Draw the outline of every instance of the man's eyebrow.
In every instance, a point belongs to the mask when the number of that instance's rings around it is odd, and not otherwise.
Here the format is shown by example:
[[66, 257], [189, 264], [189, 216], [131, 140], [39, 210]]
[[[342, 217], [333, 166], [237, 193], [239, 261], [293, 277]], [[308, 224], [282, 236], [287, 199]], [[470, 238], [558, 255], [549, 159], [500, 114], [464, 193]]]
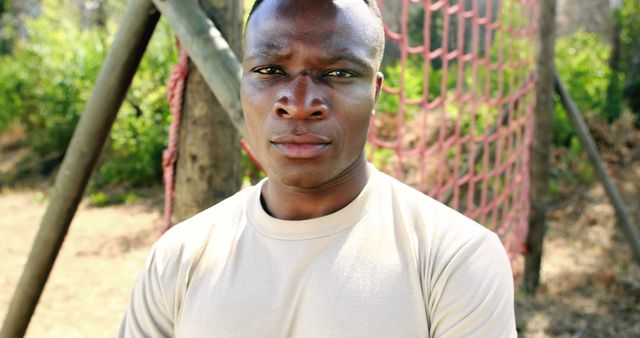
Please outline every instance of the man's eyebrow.
[[[264, 59], [273, 60], [280, 60], [290, 58], [292, 51], [278, 44], [272, 43], [268, 43], [244, 54], [248, 61]], [[320, 59], [323, 63], [331, 64], [343, 61], [352, 63], [365, 70], [373, 71], [374, 67], [372, 63], [348, 50], [344, 49], [339, 51], [333, 55], [321, 56]]]
[[330, 63], [336, 63], [342, 61], [346, 61], [355, 64], [360, 67], [367, 70], [373, 70], [373, 66], [372, 63], [368, 62], [364, 59], [350, 52], [345, 52], [347, 53], [342, 53], [337, 55], [326, 58], [325, 62]]
[[286, 58], [290, 55], [290, 51], [288, 51], [280, 44], [272, 42], [267, 42], [269, 43], [264, 43], [252, 51], [248, 51], [245, 55], [247, 60], [262, 59], [282, 59]]

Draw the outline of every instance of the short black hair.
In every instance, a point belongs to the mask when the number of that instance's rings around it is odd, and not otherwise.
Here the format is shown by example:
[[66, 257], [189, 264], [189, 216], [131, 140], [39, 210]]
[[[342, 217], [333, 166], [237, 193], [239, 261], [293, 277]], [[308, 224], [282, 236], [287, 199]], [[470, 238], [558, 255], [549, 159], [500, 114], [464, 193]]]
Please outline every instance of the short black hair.
[[[381, 20], [381, 13], [376, 0], [363, 0], [369, 7], [376, 17], [380, 18]], [[249, 21], [253, 14], [264, 0], [255, 0], [249, 13], [249, 15], [247, 19], [247, 24]]]

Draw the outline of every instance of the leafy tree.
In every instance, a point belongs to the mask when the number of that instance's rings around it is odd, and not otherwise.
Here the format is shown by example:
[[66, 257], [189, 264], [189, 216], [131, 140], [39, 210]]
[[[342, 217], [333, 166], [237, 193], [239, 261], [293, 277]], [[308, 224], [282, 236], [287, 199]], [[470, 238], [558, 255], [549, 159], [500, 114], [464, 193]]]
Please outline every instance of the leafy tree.
[[[117, 28], [118, 17], [122, 12], [122, 6], [113, 6], [115, 15], [110, 17], [105, 28], [88, 27], [83, 29], [75, 18], [69, 1], [44, 0], [43, 11], [37, 18], [27, 20], [28, 39], [17, 42], [12, 55], [0, 55], [0, 130], [5, 130], [12, 124], [22, 124], [29, 137], [22, 142], [34, 151], [32, 162], [38, 162], [36, 173], [46, 173], [60, 162], [86, 102], [91, 94], [98, 73]], [[167, 23], [162, 20], [158, 26], [140, 66], [113, 128], [92, 185], [93, 190], [108, 185], [145, 185], [158, 182], [161, 175], [161, 154], [165, 145], [167, 125], [170, 119], [166, 96], [166, 80], [176, 59], [173, 36]]]
[[[556, 68], [580, 110], [585, 113], [599, 113], [605, 110], [611, 70], [608, 64], [611, 48], [596, 34], [579, 31], [570, 36], [556, 40]], [[576, 136], [574, 131], [561, 105], [557, 102], [556, 109], [553, 136], [554, 146], [570, 146]]]

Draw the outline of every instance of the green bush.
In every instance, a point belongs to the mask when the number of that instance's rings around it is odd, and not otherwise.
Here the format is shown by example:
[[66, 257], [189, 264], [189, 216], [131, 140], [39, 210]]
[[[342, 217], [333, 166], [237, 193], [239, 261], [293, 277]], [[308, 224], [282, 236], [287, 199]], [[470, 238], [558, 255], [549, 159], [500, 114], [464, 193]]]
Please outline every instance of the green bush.
[[167, 22], [161, 20], [156, 30], [127, 95], [126, 99], [114, 124], [108, 146], [104, 153], [103, 159], [94, 179], [94, 187], [100, 187], [113, 184], [148, 185], [161, 182], [162, 170], [161, 163], [163, 150], [166, 146], [167, 138], [167, 132], [171, 117], [167, 100], [166, 84], [172, 68], [177, 59], [171, 29]]
[[83, 105], [104, 55], [104, 40], [94, 31], [81, 32], [68, 21], [56, 19], [56, 12], [44, 11], [39, 18], [28, 22], [29, 40], [20, 42], [14, 47], [13, 55], [2, 56], [0, 61], [3, 65], [0, 70], [0, 128], [5, 128], [12, 123], [21, 123], [26, 127], [29, 137], [25, 142], [33, 148], [36, 156], [52, 160], [61, 158], [68, 143], [81, 113]]
[[[570, 36], [558, 39], [556, 45], [556, 66], [558, 74], [580, 110], [584, 114], [606, 115], [609, 83], [611, 76], [611, 71], [608, 64], [610, 52], [610, 46], [605, 43], [600, 36], [593, 33], [577, 32]], [[551, 172], [551, 191], [556, 195], [562, 195], [570, 191], [575, 184], [587, 183], [593, 180], [594, 174], [573, 126], [560, 102], [556, 99], [552, 135], [555, 157]]]
[[[0, 55], [0, 130], [6, 130], [13, 122], [24, 125], [28, 135], [23, 145], [33, 148], [35, 158], [41, 162], [41, 171], [45, 171], [60, 161], [68, 144], [85, 105], [92, 92], [98, 73], [117, 29], [117, 20], [109, 20], [105, 27], [96, 27], [81, 29], [68, 13], [70, 5], [44, 1], [42, 15], [27, 22], [28, 40], [15, 44], [12, 55]], [[123, 184], [136, 186], [157, 183], [161, 176], [161, 155], [166, 143], [167, 129], [170, 117], [166, 96], [166, 80], [176, 59], [173, 35], [168, 24], [162, 19], [156, 30], [113, 127], [92, 185], [94, 189], [108, 185]], [[115, 8], [121, 13], [122, 8]]]
[[[599, 114], [604, 111], [606, 103], [608, 86], [611, 72], [608, 64], [610, 48], [599, 36], [593, 33], [579, 32], [558, 40], [556, 46], [556, 62], [557, 72], [580, 110], [584, 114]], [[553, 131], [553, 141], [555, 146], [570, 147], [576, 135], [561, 104], [556, 100]]]

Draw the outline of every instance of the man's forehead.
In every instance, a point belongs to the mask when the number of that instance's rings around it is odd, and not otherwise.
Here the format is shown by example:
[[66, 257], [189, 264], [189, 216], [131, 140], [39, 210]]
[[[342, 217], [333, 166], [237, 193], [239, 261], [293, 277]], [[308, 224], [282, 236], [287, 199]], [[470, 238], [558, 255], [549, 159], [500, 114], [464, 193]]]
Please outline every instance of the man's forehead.
[[248, 24], [245, 36], [245, 57], [253, 58], [261, 55], [288, 54], [291, 41], [297, 41], [307, 45], [312, 49], [329, 54], [333, 57], [339, 55], [354, 56], [369, 65], [373, 59], [378, 59], [381, 53], [378, 41], [381, 30], [380, 23], [363, 0], [264, 0], [253, 15]]
[[330, 48], [350, 49], [354, 47], [352, 43], [349, 43], [348, 32], [344, 32], [341, 36], [332, 26], [325, 29], [319, 29], [316, 27], [302, 27], [294, 25], [289, 25], [285, 22], [279, 21], [276, 25], [271, 25], [271, 29], [267, 32], [270, 34], [262, 34], [263, 31], [257, 31], [257, 33], [249, 35], [247, 39], [250, 43], [246, 50], [271, 50], [284, 52], [291, 48], [290, 43], [295, 41], [314, 46], [322, 50]]
[[[268, 34], [262, 34], [262, 30], [256, 30], [256, 34], [248, 34], [244, 55], [246, 60], [265, 58], [270, 59], [288, 59], [298, 52], [312, 57], [319, 62], [349, 61], [365, 68], [374, 68], [373, 60], [377, 52], [375, 46], [365, 37], [351, 34], [347, 31], [327, 27], [326, 29], [318, 29], [314, 27], [306, 29], [292, 29], [284, 22], [279, 20], [276, 25], [279, 29], [272, 27]], [[295, 47], [290, 44], [294, 41], [298, 42]]]

